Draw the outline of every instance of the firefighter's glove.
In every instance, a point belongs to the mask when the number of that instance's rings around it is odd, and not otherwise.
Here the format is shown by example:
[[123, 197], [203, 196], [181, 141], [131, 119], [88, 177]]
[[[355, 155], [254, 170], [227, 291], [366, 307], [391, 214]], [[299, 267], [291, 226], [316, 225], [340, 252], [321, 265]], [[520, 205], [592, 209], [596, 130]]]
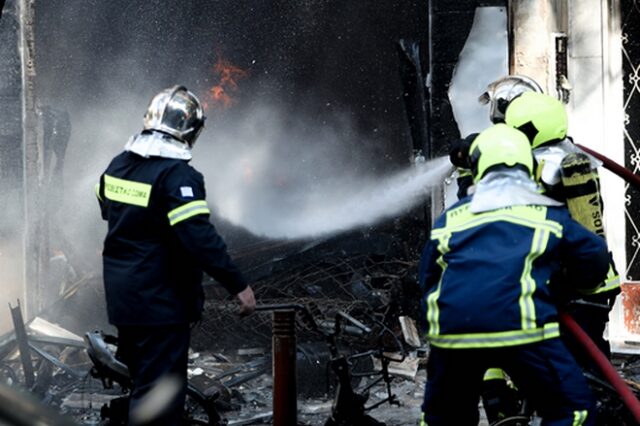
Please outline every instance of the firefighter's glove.
[[467, 169], [470, 168], [469, 157], [469, 149], [472, 143], [478, 134], [477, 133], [473, 133], [464, 138], [458, 139], [452, 142], [451, 147], [449, 153], [450, 161], [454, 166]]

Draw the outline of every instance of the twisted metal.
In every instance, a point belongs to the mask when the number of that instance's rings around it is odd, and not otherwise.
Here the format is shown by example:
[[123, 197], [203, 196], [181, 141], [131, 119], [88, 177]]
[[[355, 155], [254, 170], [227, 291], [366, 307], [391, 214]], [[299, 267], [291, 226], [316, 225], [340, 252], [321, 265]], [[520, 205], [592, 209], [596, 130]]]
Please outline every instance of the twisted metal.
[[[252, 284], [259, 304], [286, 303], [302, 304], [308, 307], [316, 318], [331, 320], [338, 310], [369, 322], [390, 322], [397, 313], [403, 293], [403, 280], [415, 270], [416, 262], [393, 258], [378, 259], [368, 255], [358, 255], [351, 257], [342, 257], [338, 254], [329, 258], [299, 264]], [[207, 300], [202, 323], [195, 329], [192, 346], [197, 350], [227, 350], [234, 348], [269, 347], [271, 340], [271, 314], [267, 312], [256, 312], [247, 318], [238, 319], [236, 306], [228, 301]], [[299, 341], [322, 341], [322, 336], [312, 330], [299, 315], [297, 321], [297, 333]]]

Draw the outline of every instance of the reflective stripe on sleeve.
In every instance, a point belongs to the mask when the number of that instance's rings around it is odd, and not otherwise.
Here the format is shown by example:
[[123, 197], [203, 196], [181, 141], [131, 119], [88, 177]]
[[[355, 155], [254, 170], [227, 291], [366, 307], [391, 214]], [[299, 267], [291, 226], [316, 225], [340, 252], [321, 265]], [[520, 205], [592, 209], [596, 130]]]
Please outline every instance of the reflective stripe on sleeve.
[[139, 182], [117, 178], [104, 174], [104, 193], [106, 198], [110, 200], [127, 204], [143, 207], [147, 207], [149, 203], [152, 185], [140, 182]]
[[441, 275], [437, 286], [435, 290], [427, 296], [426, 303], [427, 301], [427, 321], [429, 325], [429, 334], [439, 334], [440, 330], [439, 319], [439, 312], [438, 299], [441, 293], [442, 281], [447, 265], [446, 261], [444, 259], [445, 254], [449, 252], [449, 240], [452, 234], [446, 234], [439, 238], [437, 251], [438, 250], [440, 254], [437, 260], [437, 264], [441, 269]]
[[610, 263], [608, 273], [603, 285], [592, 291], [587, 291], [581, 292], [584, 294], [598, 294], [614, 290], [620, 287], [620, 277], [616, 271], [612, 263]]
[[203, 214], [211, 214], [207, 204], [206, 200], [197, 200], [183, 205], [173, 210], [168, 213], [168, 218], [171, 226], [190, 218], [196, 215]]
[[504, 370], [503, 370], [499, 368], [489, 368], [485, 373], [484, 378], [483, 376], [483, 381], [500, 380], [506, 380], [506, 376]]

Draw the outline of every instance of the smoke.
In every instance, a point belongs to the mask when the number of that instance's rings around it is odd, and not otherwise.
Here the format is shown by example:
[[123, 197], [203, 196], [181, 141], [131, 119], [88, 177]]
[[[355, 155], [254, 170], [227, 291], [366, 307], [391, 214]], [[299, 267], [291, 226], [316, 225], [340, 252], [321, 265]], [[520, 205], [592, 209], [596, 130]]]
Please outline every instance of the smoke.
[[67, 257], [82, 264], [87, 270], [94, 270], [100, 264], [103, 239], [107, 230], [107, 224], [101, 218], [98, 202], [95, 193], [95, 186], [112, 157], [120, 153], [128, 137], [141, 128], [142, 117], [147, 101], [146, 97], [127, 95], [115, 89], [112, 97], [103, 98], [96, 102], [86, 102], [80, 109], [69, 108], [73, 118], [71, 136], [66, 153], [63, 181], [55, 184], [64, 186], [63, 199], [47, 201], [56, 207], [56, 213], [52, 220], [52, 226], [58, 238], [52, 238], [53, 249], [59, 249], [67, 252]]
[[[194, 149], [193, 166], [205, 176], [208, 200], [216, 215], [261, 237], [295, 239], [329, 235], [372, 224], [404, 213], [427, 198], [432, 187], [441, 184], [451, 167], [447, 159], [443, 158], [416, 165], [407, 164], [402, 170], [380, 172], [387, 158], [361, 136], [346, 114], [327, 115], [323, 125], [302, 113], [293, 116], [283, 104], [269, 103], [219, 114], [213, 114]], [[97, 260], [107, 225], [101, 220], [93, 191], [101, 173], [112, 157], [121, 151], [128, 137], [141, 129], [141, 118], [148, 102], [146, 97], [124, 97], [119, 93], [117, 106], [108, 99], [75, 115], [76, 123], [67, 155], [65, 202], [61, 213], [68, 238]]]
[[[213, 68], [219, 54], [250, 74], [240, 84], [236, 100], [226, 113], [208, 113], [207, 127], [195, 148], [193, 165], [205, 175], [209, 201], [216, 215], [261, 237], [303, 238], [332, 234], [401, 214], [426, 196], [427, 184], [418, 182], [419, 170], [407, 163], [410, 149], [395, 45], [399, 38], [425, 38], [425, 5], [402, 0], [376, 3], [307, 0], [271, 5], [242, 0], [204, 1], [153, 0], [146, 2], [83, 0], [51, 0], [39, 3], [36, 14], [38, 91], [41, 102], [65, 109], [71, 114], [72, 134], [65, 160], [63, 200], [51, 200], [57, 207], [57, 226], [66, 243], [67, 258], [77, 260], [74, 254], [84, 257], [86, 265], [98, 266], [105, 230], [94, 194], [94, 185], [112, 157], [121, 151], [128, 137], [141, 130], [143, 112], [154, 93], [173, 84], [184, 84], [202, 98], [214, 83]], [[409, 194], [411, 185], [415, 185], [417, 193]]]
[[406, 169], [382, 175], [370, 166], [378, 162], [366, 149], [367, 145], [343, 117], [327, 117], [330, 122], [320, 127], [298, 116], [293, 124], [277, 107], [261, 106], [231, 122], [204, 133], [194, 150], [194, 165], [205, 174], [209, 197], [219, 216], [258, 235], [273, 238], [305, 238], [335, 233], [378, 222], [384, 219], [402, 214], [428, 196], [429, 188], [442, 184], [444, 177], [451, 168], [447, 158], [438, 159], [415, 167], [407, 163]]

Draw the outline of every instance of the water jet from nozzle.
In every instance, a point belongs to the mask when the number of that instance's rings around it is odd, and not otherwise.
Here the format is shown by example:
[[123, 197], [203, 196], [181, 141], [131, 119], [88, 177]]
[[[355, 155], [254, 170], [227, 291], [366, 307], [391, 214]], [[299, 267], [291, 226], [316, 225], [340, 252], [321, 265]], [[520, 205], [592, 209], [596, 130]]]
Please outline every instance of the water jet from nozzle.
[[296, 197], [297, 205], [285, 208], [290, 202], [284, 194], [279, 202], [276, 197], [271, 199], [271, 203], [240, 208], [226, 208], [224, 203], [217, 204], [221, 215], [235, 224], [246, 228], [254, 234], [272, 238], [299, 239], [330, 235], [372, 225], [387, 219], [400, 216], [429, 198], [433, 188], [441, 186], [452, 169], [448, 157], [441, 157], [433, 160], [415, 163], [406, 169], [387, 176], [372, 178], [366, 180], [346, 181], [344, 185], [334, 182], [325, 186], [320, 184], [301, 198], [299, 193]]

